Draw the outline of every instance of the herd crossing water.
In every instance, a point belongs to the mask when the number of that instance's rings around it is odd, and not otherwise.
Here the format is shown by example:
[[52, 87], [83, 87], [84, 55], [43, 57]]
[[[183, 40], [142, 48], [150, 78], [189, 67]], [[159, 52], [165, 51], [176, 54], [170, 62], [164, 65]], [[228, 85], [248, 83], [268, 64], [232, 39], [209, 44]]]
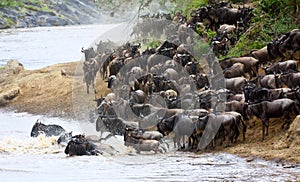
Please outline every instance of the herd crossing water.
[[[236, 180], [249, 181], [257, 180], [262, 181], [295, 181], [300, 180], [299, 167], [284, 166], [280, 163], [265, 161], [259, 159], [249, 160], [225, 153], [210, 153], [199, 155], [192, 153], [176, 151], [172, 149], [168, 152], [163, 154], [155, 154], [146, 152], [138, 155], [130, 148], [124, 147], [122, 138], [111, 138], [103, 143], [112, 147], [115, 151], [98, 156], [68, 157], [64, 154], [64, 147], [57, 145], [55, 137], [46, 138], [42, 136], [35, 138], [30, 138], [30, 130], [38, 118], [48, 124], [58, 124], [62, 126], [68, 131], [72, 131], [76, 134], [82, 133], [82, 125], [77, 121], [58, 118], [49, 118], [44, 116], [21, 113], [17, 113], [0, 110], [0, 177], [1, 181], [83, 181], [205, 181], [209, 180], [218, 181], [232, 181]], [[5, 64], [8, 59], [13, 58], [18, 59], [28, 69], [36, 69], [57, 63], [80, 60], [82, 56], [80, 51], [82, 46], [88, 47], [99, 35], [117, 26], [115, 25], [89, 25], [85, 26], [34, 28], [33, 29], [7, 30], [0, 32], [0, 40], [1, 64]]]

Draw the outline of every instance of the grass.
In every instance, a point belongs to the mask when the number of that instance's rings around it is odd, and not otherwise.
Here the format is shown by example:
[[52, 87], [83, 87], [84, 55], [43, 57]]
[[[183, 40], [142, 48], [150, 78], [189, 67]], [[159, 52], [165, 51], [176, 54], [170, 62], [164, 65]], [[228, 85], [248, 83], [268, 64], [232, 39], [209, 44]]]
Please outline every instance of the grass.
[[1, 8], [10, 7], [23, 7], [24, 5], [23, 1], [21, 0], [1, 0], [0, 2], [0, 6]]
[[300, 0], [254, 0], [253, 3], [255, 9], [254, 10], [255, 17], [252, 20], [250, 26], [246, 32], [242, 35], [236, 44], [229, 52], [225, 57], [230, 57], [243, 55], [249, 53], [251, 50], [263, 48], [267, 43], [276, 39], [279, 35], [290, 31], [293, 29], [299, 28], [299, 13], [295, 8], [296, 4], [300, 4]]
[[52, 11], [48, 6], [46, 1], [44, 0], [1, 0], [0, 3], [0, 8], [18, 8], [20, 12], [23, 9], [27, 9], [35, 11], [39, 11], [50, 12]]

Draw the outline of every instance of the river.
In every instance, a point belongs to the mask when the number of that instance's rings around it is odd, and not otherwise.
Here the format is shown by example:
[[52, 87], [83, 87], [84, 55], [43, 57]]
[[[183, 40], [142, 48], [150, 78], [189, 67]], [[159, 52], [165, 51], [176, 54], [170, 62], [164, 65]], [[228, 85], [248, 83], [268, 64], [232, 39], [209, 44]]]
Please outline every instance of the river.
[[57, 27], [40, 27], [20, 29], [16, 29], [0, 30], [0, 66], [5, 64], [10, 59], [17, 59], [24, 65], [25, 69], [35, 69], [44, 67], [58, 63], [74, 61], [80, 61], [83, 57], [83, 53], [81, 53], [82, 47], [87, 48], [92, 45], [96, 45], [91, 43], [97, 43], [96, 39], [108, 40], [106, 39], [114, 40], [118, 39], [119, 40], [128, 38], [125, 36], [117, 36], [130, 24], [124, 23], [122, 24], [89, 25], [79, 26]]
[[[47, 137], [30, 138], [31, 128], [38, 118], [45, 124], [58, 124], [62, 126], [68, 131], [72, 131], [76, 134], [86, 131], [85, 126], [94, 128], [94, 123], [84, 123], [74, 120], [59, 118], [49, 118], [45, 116], [22, 113], [17, 113], [10, 111], [0, 110], [0, 177], [1, 181], [93, 181], [300, 181], [300, 167], [289, 168], [278, 163], [256, 159], [248, 161], [244, 158], [225, 153], [206, 153], [198, 156], [193, 153], [177, 151], [173, 149], [163, 154], [156, 154], [149, 152], [136, 154], [134, 150], [123, 145], [122, 137], [111, 138], [102, 145], [110, 146], [113, 151], [106, 151], [102, 156], [87, 156], [67, 157], [64, 153], [64, 147], [56, 144], [56, 137]], [[116, 29], [120, 30], [119, 25], [86, 25], [84, 26], [35, 28], [27, 29], [7, 30], [0, 32], [0, 54], [1, 64], [5, 64], [7, 60], [12, 58], [20, 60], [24, 65], [26, 69], [35, 69], [57, 63], [80, 60], [82, 58], [81, 47], [88, 47], [98, 38]]]

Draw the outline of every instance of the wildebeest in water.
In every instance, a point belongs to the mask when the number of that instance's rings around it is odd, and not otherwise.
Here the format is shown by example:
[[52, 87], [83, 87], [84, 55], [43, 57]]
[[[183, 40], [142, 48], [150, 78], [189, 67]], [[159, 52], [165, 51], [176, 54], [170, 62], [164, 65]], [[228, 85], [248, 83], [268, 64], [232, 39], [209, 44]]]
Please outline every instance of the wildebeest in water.
[[50, 124], [51, 125], [46, 125], [42, 123], [38, 120], [37, 121], [34, 125], [31, 131], [31, 137], [36, 137], [41, 134], [45, 134], [46, 137], [54, 136], [58, 136], [64, 133], [65, 133], [65, 129], [58, 125]]

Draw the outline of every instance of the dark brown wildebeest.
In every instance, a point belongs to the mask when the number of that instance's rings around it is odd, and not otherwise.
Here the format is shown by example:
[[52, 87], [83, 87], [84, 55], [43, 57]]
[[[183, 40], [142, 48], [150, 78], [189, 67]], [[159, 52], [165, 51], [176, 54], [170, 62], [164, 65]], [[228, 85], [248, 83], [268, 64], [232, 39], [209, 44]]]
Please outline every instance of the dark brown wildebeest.
[[225, 82], [226, 88], [236, 93], [242, 93], [242, 86], [246, 83], [247, 79], [243, 77], [234, 77], [236, 78], [231, 78], [225, 79]]
[[260, 86], [260, 87], [272, 89], [280, 88], [281, 87], [281, 83], [280, 80], [282, 79], [279, 79], [279, 75], [275, 74], [271, 75], [266, 75], [264, 76], [260, 75], [259, 78], [258, 83]]
[[241, 57], [237, 58], [227, 58], [221, 61], [220, 64], [223, 70], [230, 67], [234, 64], [236, 63], [240, 63], [244, 65], [244, 67], [245, 73], [249, 73], [250, 77], [250, 80], [252, 77], [256, 77], [256, 76], [258, 72], [259, 61], [256, 59], [252, 57]]
[[262, 141], [264, 141], [265, 137], [265, 135], [268, 136], [269, 123], [269, 119], [272, 118], [279, 118], [283, 116], [285, 120], [284, 123], [281, 128], [283, 129], [284, 127], [288, 128], [290, 124], [292, 117], [291, 113], [292, 115], [293, 111], [297, 116], [299, 113], [295, 103], [293, 100], [286, 98], [282, 98], [284, 99], [278, 99], [270, 102], [268, 101], [263, 101], [259, 103], [250, 105], [248, 105], [247, 111], [246, 111], [249, 116], [253, 116], [253, 115], [262, 120]]
[[230, 111], [234, 111], [241, 114], [242, 115], [244, 119], [248, 119], [246, 113], [246, 104], [242, 101], [238, 101], [232, 100], [234, 101], [226, 102], [225, 105], [225, 111], [229, 112]]
[[300, 31], [299, 29], [295, 29], [293, 30], [280, 36], [275, 40], [267, 44], [268, 54], [269, 54], [271, 58], [276, 59], [286, 60], [289, 59], [299, 59], [300, 57]]
[[240, 63], [236, 63], [234, 64], [230, 67], [226, 69], [222, 72], [224, 72], [224, 77], [226, 78], [230, 78], [244, 76], [245, 78], [245, 69], [244, 64]]
[[287, 73], [289, 74], [281, 75], [279, 79], [280, 79], [281, 82], [290, 88], [295, 88], [299, 86], [300, 86], [300, 73]]
[[260, 49], [256, 50], [249, 51], [251, 52], [246, 56], [250, 56], [253, 57], [259, 61], [259, 64], [262, 64], [267, 63], [272, 61], [272, 59], [269, 55], [268, 53], [267, 46], [264, 47]]
[[[214, 114], [216, 113], [211, 113], [206, 116], [202, 117], [199, 117], [198, 124], [197, 122], [197, 127], [203, 130], [205, 129], [200, 142], [199, 144], [202, 145], [201, 147], [209, 145], [208, 141], [212, 141], [212, 146], [214, 149], [217, 137], [222, 137], [222, 142], [225, 141], [227, 135], [228, 139], [228, 145], [229, 145], [238, 137], [239, 133], [239, 132], [236, 120], [237, 120], [235, 115], [227, 113], [222, 113]], [[198, 144], [198, 149], [200, 149], [199, 146]]]
[[77, 135], [71, 138], [73, 138], [72, 140], [68, 142], [68, 144], [65, 149], [65, 154], [69, 155], [70, 156], [79, 155], [77, 156], [86, 155], [94, 155], [103, 154], [97, 150], [96, 151], [96, 146], [88, 141], [85, 137], [84, 135]]
[[277, 62], [272, 65], [269, 67], [264, 67], [263, 69], [265, 70], [265, 74], [274, 74], [285, 73], [294, 72], [298, 72], [298, 62], [294, 60], [289, 60], [287, 61], [281, 62]]

